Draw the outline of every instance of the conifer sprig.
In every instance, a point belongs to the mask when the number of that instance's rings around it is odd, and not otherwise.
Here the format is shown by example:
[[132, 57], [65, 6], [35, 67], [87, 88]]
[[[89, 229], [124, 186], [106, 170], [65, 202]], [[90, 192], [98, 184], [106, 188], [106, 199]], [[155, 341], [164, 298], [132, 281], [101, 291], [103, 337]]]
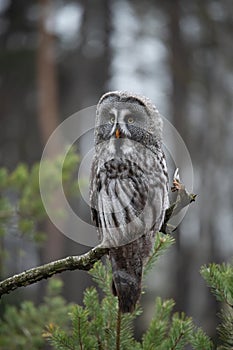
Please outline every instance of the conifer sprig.
[[[138, 304], [134, 313], [121, 314], [120, 335], [120, 344], [117, 345], [117, 339], [118, 301], [111, 293], [111, 267], [108, 261], [104, 264], [99, 260], [89, 272], [93, 278], [101, 292], [100, 294], [95, 287], [88, 288], [85, 292], [83, 300], [84, 306], [75, 306], [70, 314], [72, 322], [72, 330], [66, 333], [58, 327], [52, 327], [47, 335], [56, 350], [104, 350], [115, 349], [128, 350], [184, 350], [188, 344], [195, 350], [212, 350], [212, 343], [202, 330], [197, 328], [193, 323], [192, 319], [183, 314], [173, 313], [173, 309], [175, 304], [173, 300], [167, 300], [163, 301], [160, 297], [156, 299], [154, 316], [147, 331], [143, 336], [141, 341], [135, 340], [133, 329], [133, 321], [142, 311]], [[165, 251], [164, 247], [160, 240], [162, 236], [159, 233], [157, 239], [155, 246], [155, 254], [157, 258], [160, 250]]]
[[226, 264], [224, 263], [220, 265], [212, 263], [207, 266], [203, 266], [201, 269], [201, 273], [203, 277], [207, 283], [210, 287], [212, 292], [216, 297], [218, 301], [222, 302], [224, 306], [220, 313], [220, 320], [221, 322], [217, 328], [219, 336], [220, 344], [217, 349], [220, 350], [233, 350], [233, 268], [232, 264]]

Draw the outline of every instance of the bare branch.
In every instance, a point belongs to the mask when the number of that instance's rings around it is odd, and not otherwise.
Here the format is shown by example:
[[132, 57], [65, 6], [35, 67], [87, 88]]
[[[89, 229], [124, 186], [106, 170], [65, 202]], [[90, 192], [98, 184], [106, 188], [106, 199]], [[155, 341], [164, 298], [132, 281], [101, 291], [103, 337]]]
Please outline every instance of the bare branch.
[[108, 252], [108, 248], [104, 248], [97, 246], [86, 253], [82, 255], [78, 256], [72, 256], [62, 259], [37, 267], [27, 270], [19, 274], [13, 276], [6, 279], [0, 283], [0, 299], [3, 294], [6, 294], [20, 287], [29, 285], [37, 282], [43, 279], [46, 279], [58, 273], [69, 270], [77, 270], [75, 269], [84, 270], [90, 270], [93, 266], [95, 262], [99, 260], [102, 256]]
[[186, 190], [185, 186], [181, 183], [179, 175], [178, 169], [175, 170], [173, 181], [173, 185], [171, 189], [172, 192], [177, 192], [177, 197], [175, 202], [166, 210], [164, 222], [162, 226], [160, 231], [166, 234], [167, 234], [171, 233], [174, 229], [168, 222], [171, 218], [179, 213], [183, 208], [187, 206], [191, 203], [194, 202], [197, 196], [196, 194], [190, 193]]

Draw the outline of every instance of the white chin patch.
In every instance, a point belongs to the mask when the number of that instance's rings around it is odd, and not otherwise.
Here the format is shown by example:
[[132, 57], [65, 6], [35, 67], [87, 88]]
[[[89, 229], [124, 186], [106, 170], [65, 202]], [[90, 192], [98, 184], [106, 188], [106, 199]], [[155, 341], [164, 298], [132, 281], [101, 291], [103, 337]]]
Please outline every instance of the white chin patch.
[[115, 154], [116, 150], [115, 143], [114, 141], [116, 141], [112, 138], [111, 138], [109, 143], [108, 148], [110, 154]]
[[133, 150], [133, 143], [132, 141], [128, 139], [124, 139], [124, 143], [122, 145], [121, 149], [123, 154], [126, 155], [132, 154]]

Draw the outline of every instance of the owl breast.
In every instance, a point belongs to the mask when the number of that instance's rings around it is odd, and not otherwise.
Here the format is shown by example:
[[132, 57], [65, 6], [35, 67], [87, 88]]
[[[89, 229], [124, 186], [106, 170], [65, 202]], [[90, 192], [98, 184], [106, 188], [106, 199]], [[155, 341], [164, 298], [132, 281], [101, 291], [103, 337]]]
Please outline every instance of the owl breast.
[[[101, 158], [106, 160], [100, 163], [99, 160], [94, 161], [95, 171], [96, 176], [93, 183], [92, 204], [92, 214], [98, 228], [99, 235], [103, 245], [109, 247], [121, 246], [133, 241], [151, 230], [158, 230], [163, 217], [162, 205], [165, 195], [160, 187], [161, 181], [165, 184], [166, 178], [161, 179], [160, 176], [159, 156], [144, 147], [140, 148], [135, 142], [130, 144], [127, 139], [127, 148], [123, 142], [109, 148], [107, 156]], [[124, 151], [128, 149], [128, 153]]]

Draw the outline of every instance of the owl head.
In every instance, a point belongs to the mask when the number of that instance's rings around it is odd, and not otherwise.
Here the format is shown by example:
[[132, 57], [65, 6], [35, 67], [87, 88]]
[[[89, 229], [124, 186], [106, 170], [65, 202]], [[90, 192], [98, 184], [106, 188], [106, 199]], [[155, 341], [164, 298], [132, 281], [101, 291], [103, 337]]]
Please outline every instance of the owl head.
[[101, 97], [98, 103], [96, 117], [95, 140], [96, 144], [112, 138], [127, 138], [141, 143], [147, 146], [152, 146], [161, 142], [162, 134], [162, 119], [157, 109], [148, 98], [136, 94], [123, 91], [113, 91], [105, 94]]

